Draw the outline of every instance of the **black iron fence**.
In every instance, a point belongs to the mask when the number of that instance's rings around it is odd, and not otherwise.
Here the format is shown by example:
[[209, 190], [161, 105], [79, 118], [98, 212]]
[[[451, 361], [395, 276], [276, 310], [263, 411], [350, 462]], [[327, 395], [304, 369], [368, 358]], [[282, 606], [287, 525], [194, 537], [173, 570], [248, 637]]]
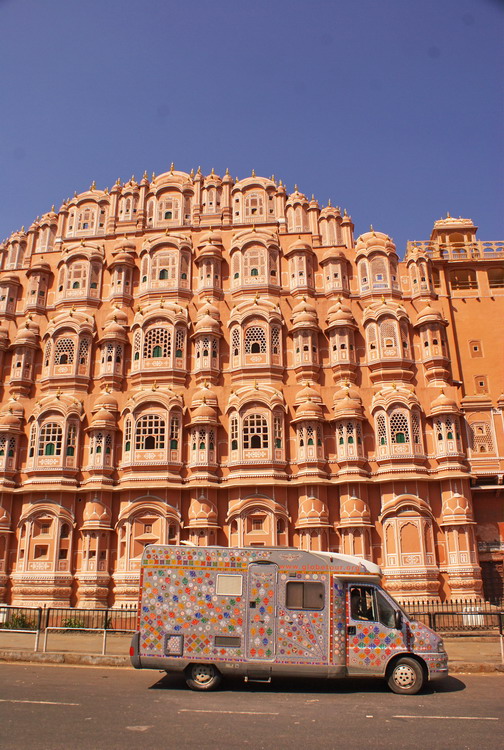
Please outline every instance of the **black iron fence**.
[[60, 630], [67, 632], [83, 630], [104, 630], [118, 632], [128, 632], [136, 630], [137, 614], [137, 604], [116, 609], [55, 608], [51, 607], [43, 610], [42, 629]]
[[502, 614], [504, 610], [504, 600], [494, 603], [464, 599], [455, 599], [443, 602], [427, 601], [418, 601], [403, 603], [403, 608], [409, 616], [419, 621], [423, 622], [434, 630], [442, 632], [480, 632], [494, 631], [499, 632], [502, 628]]

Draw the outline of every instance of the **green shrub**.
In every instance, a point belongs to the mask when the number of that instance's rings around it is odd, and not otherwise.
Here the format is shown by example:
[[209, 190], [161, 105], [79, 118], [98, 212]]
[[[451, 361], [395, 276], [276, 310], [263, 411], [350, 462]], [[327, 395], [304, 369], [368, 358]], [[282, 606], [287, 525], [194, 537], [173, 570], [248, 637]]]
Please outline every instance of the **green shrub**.
[[34, 622], [27, 617], [26, 615], [22, 614], [12, 614], [8, 619], [6, 623], [4, 623], [2, 627], [5, 629], [18, 630], [35, 630], [36, 626]]
[[73, 629], [82, 628], [86, 628], [85, 621], [77, 617], [71, 617], [66, 619], [62, 623], [62, 628], [67, 629], [75, 628]]

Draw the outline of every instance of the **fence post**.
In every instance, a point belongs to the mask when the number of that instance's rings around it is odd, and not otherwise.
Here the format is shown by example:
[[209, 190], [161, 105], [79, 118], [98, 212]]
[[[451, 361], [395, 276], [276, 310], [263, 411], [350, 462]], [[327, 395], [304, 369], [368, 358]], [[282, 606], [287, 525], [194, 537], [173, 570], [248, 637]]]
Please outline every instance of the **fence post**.
[[102, 651], [102, 655], [106, 655], [107, 635], [107, 631], [108, 613], [109, 609], [105, 609], [104, 612], [103, 633]]
[[47, 647], [47, 643], [48, 631], [50, 615], [51, 608], [49, 606], [46, 611], [46, 622], [44, 636], [43, 649], [43, 653], [46, 653]]
[[40, 606], [38, 609], [38, 614], [37, 627], [36, 634], [35, 638], [34, 651], [38, 651], [39, 640], [42, 621], [42, 614], [43, 610]]
[[500, 637], [501, 657], [501, 661], [504, 665], [504, 612], [499, 612], [499, 631]]

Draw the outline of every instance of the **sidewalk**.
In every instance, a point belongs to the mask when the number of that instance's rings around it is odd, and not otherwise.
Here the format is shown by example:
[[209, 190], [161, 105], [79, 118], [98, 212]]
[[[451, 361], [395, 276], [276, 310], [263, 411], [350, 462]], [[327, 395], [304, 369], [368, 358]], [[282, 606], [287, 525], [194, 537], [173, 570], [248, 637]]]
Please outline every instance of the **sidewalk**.
[[[61, 664], [126, 667], [130, 667], [129, 654], [131, 635], [108, 634], [106, 655], [102, 655], [103, 635], [78, 632], [57, 633], [53, 632], [48, 633], [47, 642], [47, 653], [42, 652], [45, 637], [41, 633], [38, 651], [34, 651], [35, 635], [0, 631], [0, 661], [16, 661]], [[449, 673], [504, 672], [504, 666], [502, 662], [500, 641], [498, 636], [483, 636], [478, 634], [473, 636], [464, 635], [459, 637], [451, 636], [444, 637], [444, 642], [449, 658]]]

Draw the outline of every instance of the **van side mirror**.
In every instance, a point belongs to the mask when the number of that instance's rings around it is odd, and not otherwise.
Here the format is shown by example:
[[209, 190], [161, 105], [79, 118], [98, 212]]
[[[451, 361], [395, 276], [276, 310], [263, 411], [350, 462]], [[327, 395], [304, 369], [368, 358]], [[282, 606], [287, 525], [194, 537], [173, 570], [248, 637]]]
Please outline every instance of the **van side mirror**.
[[402, 614], [399, 610], [396, 610], [394, 614], [394, 623], [395, 629], [399, 630], [403, 629], [402, 628], [403, 621]]

